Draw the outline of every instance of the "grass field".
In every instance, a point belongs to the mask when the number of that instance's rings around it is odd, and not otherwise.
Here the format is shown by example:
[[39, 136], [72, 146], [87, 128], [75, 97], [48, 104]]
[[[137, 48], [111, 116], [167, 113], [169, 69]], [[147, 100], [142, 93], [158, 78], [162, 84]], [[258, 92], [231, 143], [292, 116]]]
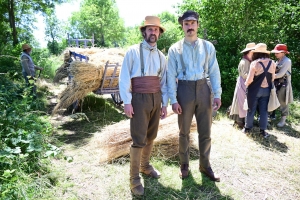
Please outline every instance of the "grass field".
[[[240, 130], [233, 126], [233, 122], [227, 118], [224, 111], [220, 111], [212, 126], [212, 141], [211, 162], [213, 170], [220, 175], [221, 179], [219, 183], [212, 182], [198, 171], [199, 166], [197, 144], [197, 136], [195, 122], [193, 121], [191, 132], [192, 138], [191, 144], [190, 177], [184, 180], [179, 179], [179, 159], [177, 155], [168, 157], [168, 151], [176, 152], [178, 144], [162, 146], [156, 146], [151, 159], [152, 164], [163, 174], [159, 180], [143, 177], [146, 194], [142, 197], [133, 197], [129, 188], [129, 154], [108, 163], [99, 163], [100, 159], [103, 155], [101, 149], [105, 144], [99, 142], [104, 135], [117, 130], [129, 131], [129, 121], [124, 115], [121, 108], [116, 108], [108, 97], [105, 101], [97, 96], [90, 97], [91, 102], [99, 103], [90, 103], [83, 110], [85, 117], [74, 118], [67, 112], [52, 119], [53, 123], [56, 128], [55, 138], [63, 153], [62, 158], [52, 160], [51, 167], [54, 171], [51, 176], [56, 182], [47, 194], [43, 195], [42, 199], [171, 199], [287, 199], [300, 199], [300, 131], [298, 110], [300, 106], [297, 102], [293, 105], [292, 115], [288, 120], [287, 126], [280, 128], [276, 128], [276, 124], [280, 119], [271, 122], [270, 139], [259, 138], [259, 128], [254, 128], [252, 135], [244, 135]], [[163, 135], [171, 131], [177, 132], [177, 117], [170, 109], [168, 118], [161, 121], [161, 126], [158, 134]], [[72, 162], [67, 162], [63, 157], [71, 158]]]

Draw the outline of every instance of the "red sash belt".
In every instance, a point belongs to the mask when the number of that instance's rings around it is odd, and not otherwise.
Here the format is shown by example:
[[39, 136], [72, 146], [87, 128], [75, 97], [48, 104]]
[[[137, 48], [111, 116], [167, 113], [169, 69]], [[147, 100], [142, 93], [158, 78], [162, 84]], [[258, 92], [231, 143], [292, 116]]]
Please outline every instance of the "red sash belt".
[[156, 93], [161, 91], [160, 86], [160, 81], [158, 76], [145, 76], [141, 77], [136, 77], [131, 79], [132, 91], [134, 93]]

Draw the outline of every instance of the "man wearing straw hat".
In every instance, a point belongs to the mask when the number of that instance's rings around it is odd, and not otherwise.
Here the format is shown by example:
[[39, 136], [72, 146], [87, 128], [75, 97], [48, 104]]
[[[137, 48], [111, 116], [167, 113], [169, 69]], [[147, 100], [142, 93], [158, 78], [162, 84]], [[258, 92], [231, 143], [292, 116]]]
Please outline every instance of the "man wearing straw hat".
[[34, 83], [30, 84], [29, 80], [34, 80], [36, 70], [43, 70], [43, 68], [35, 66], [30, 55], [32, 50], [30, 46], [28, 44], [24, 44], [23, 43], [22, 48], [23, 51], [21, 55], [21, 59], [22, 73], [27, 85], [28, 86], [32, 86], [32, 91], [35, 96], [36, 92], [36, 87]]
[[[190, 151], [189, 147], [190, 143], [190, 128], [194, 114], [197, 122], [198, 139], [200, 157], [199, 166], [199, 170], [213, 181], [220, 181], [220, 179], [213, 171], [210, 164], [211, 135], [212, 113], [213, 109], [216, 111], [221, 107], [221, 92], [222, 94], [220, 72], [216, 56], [216, 52], [212, 43], [198, 38], [197, 33], [199, 26], [199, 14], [190, 10], [184, 13], [178, 20], [181, 25], [185, 35], [183, 39], [171, 46], [168, 53], [168, 70], [167, 74], [168, 92], [174, 113], [178, 114], [179, 136], [179, 147], [180, 169], [179, 176], [183, 179], [189, 176], [189, 157]], [[209, 76], [211, 84], [207, 81]], [[213, 108], [212, 107], [212, 94], [213, 96]], [[176, 81], [178, 79], [178, 85]]]
[[160, 18], [153, 16], [148, 16], [145, 18], [144, 25], [139, 27], [144, 39], [142, 43], [131, 46], [126, 53], [123, 62], [120, 74], [119, 81], [120, 94], [124, 104], [124, 112], [130, 119], [130, 130], [133, 143], [132, 144], [130, 150], [130, 186], [131, 190], [134, 195], [144, 195], [144, 190], [139, 173], [140, 172], [154, 178], [160, 178], [160, 173], [149, 164], [150, 156], [153, 145], [153, 142], [157, 135], [159, 120], [165, 118], [167, 114], [167, 100], [168, 102], [166, 79], [166, 73], [167, 65], [165, 57], [157, 48], [156, 42], [160, 36], [165, 30], [160, 24]]
[[[277, 44], [273, 50], [270, 52], [275, 53], [277, 60], [276, 65], [275, 84], [277, 89], [277, 93], [278, 99], [280, 103], [281, 119], [279, 123], [276, 125], [279, 127], [283, 127], [286, 123], [286, 117], [288, 116], [289, 112], [288, 104], [293, 102], [293, 95], [291, 81], [291, 66], [292, 64], [290, 59], [285, 55], [290, 53], [289, 52], [287, 48], [287, 45], [283, 44]], [[273, 111], [273, 112], [275, 116], [275, 111]]]

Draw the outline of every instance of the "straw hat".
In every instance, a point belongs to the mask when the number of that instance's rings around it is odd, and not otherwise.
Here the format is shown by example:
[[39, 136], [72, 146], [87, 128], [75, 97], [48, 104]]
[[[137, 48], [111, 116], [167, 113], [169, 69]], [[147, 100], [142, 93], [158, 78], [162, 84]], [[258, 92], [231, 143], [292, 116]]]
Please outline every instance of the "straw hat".
[[160, 19], [158, 17], [154, 16], [146, 16], [145, 18], [144, 25], [142, 26], [140, 26], [140, 31], [143, 27], [150, 26], [156, 26], [160, 27], [163, 31], [164, 32], [165, 32], [165, 28], [160, 25]]
[[277, 44], [273, 50], [272, 49], [271, 53], [283, 53], [281, 52], [288, 54], [289, 54], [287, 47], [285, 44]]
[[22, 46], [22, 50], [31, 49], [31, 47], [27, 44], [23, 44]]
[[255, 49], [255, 45], [257, 44], [254, 43], [248, 43], [246, 46], [246, 48], [240, 52], [242, 53]]
[[270, 54], [270, 51], [267, 50], [267, 45], [264, 43], [258, 43], [255, 47], [253, 51], [252, 49], [252, 52], [257, 53], [265, 53]]

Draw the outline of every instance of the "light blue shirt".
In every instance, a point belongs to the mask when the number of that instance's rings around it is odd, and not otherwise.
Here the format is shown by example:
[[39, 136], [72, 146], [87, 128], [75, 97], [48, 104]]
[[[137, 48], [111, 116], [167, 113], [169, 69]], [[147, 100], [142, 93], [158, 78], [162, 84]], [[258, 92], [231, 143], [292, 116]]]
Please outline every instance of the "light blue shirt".
[[[177, 103], [177, 97], [176, 99], [177, 91], [177, 86], [176, 79], [181, 80], [197, 81], [198, 80], [209, 77], [211, 84], [214, 96], [214, 98], [221, 98], [221, 93], [222, 93], [220, 72], [218, 63], [216, 57], [216, 52], [214, 47], [212, 43], [205, 40], [208, 56], [207, 60], [209, 64], [205, 65], [205, 59], [206, 55], [204, 46], [201, 39], [197, 38], [199, 39], [193, 44], [188, 42], [183, 39], [176, 43], [171, 46], [168, 52], [168, 69], [167, 76], [168, 94], [172, 104]], [[183, 68], [181, 64], [180, 52], [182, 52], [183, 61], [186, 67], [186, 75], [184, 76], [183, 72]], [[180, 47], [179, 43], [183, 44], [182, 45], [182, 51], [180, 51]], [[206, 72], [204, 76], [204, 69], [206, 65], [207, 67]]]
[[[126, 104], [131, 104], [132, 97], [131, 90], [131, 79], [135, 77], [142, 77], [141, 71], [140, 48], [140, 44], [137, 44], [130, 47], [129, 48], [125, 55], [119, 77], [119, 83], [120, 95], [125, 105]], [[162, 106], [167, 106], [168, 102], [168, 94], [167, 89], [166, 78], [167, 64], [165, 56], [157, 49], [157, 46], [152, 47], [144, 40], [142, 43], [143, 56], [144, 64], [144, 76], [158, 76], [160, 79], [160, 83], [162, 95]]]
[[33, 76], [34, 78], [35, 74], [35, 66], [33, 62], [31, 56], [26, 53], [22, 52], [21, 57], [21, 59], [22, 73], [27, 75], [28, 76]]

